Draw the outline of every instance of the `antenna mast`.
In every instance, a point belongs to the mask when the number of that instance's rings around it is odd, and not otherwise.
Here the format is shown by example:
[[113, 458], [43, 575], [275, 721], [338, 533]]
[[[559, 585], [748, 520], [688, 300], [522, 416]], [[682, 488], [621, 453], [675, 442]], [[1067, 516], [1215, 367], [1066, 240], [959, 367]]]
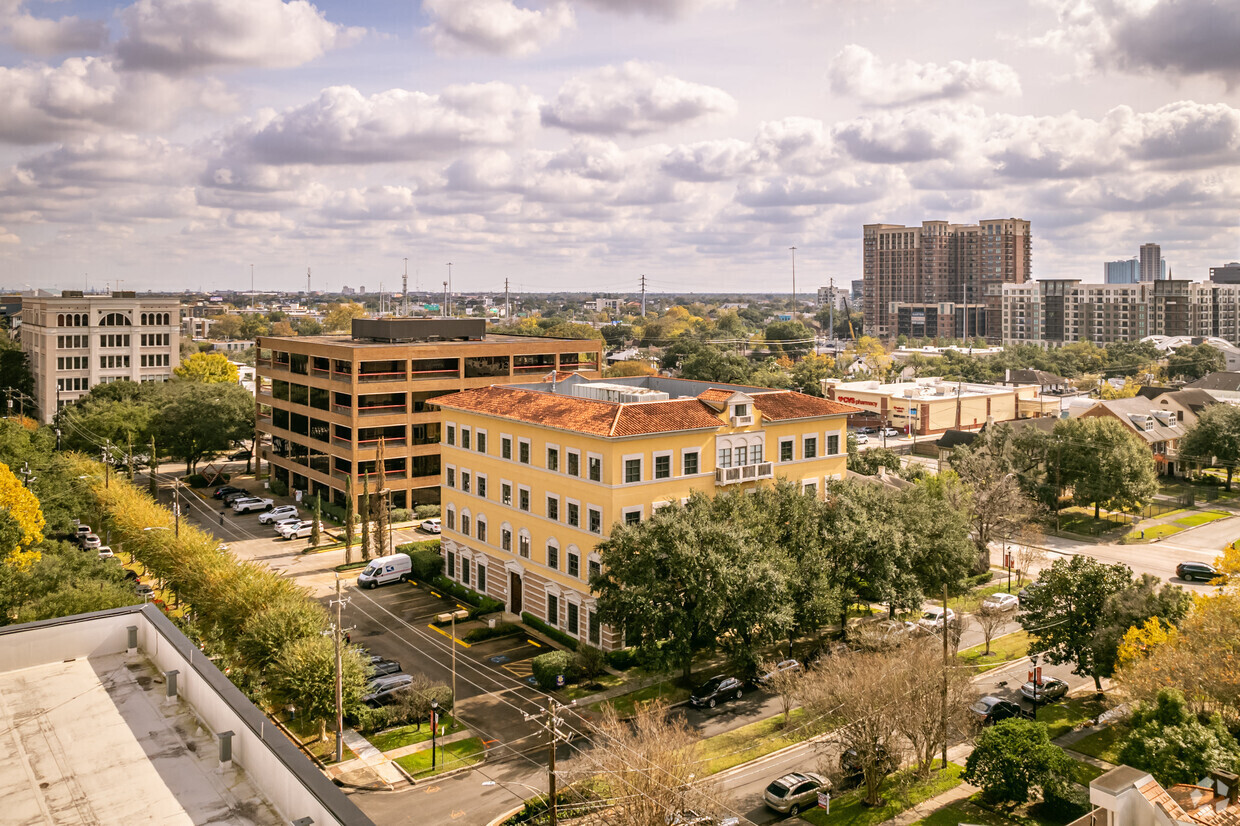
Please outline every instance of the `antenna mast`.
[[404, 260], [404, 272], [402, 278], [403, 307], [402, 314], [407, 317], [409, 315], [408, 298], [408, 291], [407, 256]]

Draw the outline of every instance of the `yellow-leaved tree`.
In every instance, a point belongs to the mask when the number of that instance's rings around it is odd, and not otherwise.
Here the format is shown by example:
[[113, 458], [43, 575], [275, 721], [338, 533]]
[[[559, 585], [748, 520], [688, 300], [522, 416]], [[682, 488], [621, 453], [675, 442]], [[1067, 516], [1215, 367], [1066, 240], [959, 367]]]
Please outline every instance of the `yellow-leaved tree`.
[[230, 361], [227, 356], [221, 353], [197, 353], [184, 360], [180, 366], [174, 368], [173, 373], [179, 379], [204, 383], [237, 383], [239, 379], [238, 367]]
[[43, 540], [43, 530], [46, 524], [37, 498], [17, 477], [6, 464], [0, 462], [0, 557], [4, 565], [23, 570], [40, 560], [41, 554], [35, 547]]

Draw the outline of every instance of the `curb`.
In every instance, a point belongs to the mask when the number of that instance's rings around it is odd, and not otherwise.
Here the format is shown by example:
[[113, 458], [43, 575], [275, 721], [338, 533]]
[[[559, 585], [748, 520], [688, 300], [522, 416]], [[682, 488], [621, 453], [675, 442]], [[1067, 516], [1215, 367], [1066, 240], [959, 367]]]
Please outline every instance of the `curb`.
[[521, 805], [516, 807], [497, 816], [488, 823], [487, 826], [497, 826], [522, 811], [525, 807], [524, 801]]

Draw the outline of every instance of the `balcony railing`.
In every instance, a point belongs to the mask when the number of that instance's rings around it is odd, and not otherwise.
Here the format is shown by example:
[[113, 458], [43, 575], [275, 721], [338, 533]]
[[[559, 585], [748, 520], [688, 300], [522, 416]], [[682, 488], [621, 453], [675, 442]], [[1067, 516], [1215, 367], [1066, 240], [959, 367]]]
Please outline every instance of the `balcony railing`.
[[358, 373], [358, 382], [364, 382], [397, 381], [404, 381], [406, 378], [406, 374], [404, 371], [397, 372]]
[[715, 472], [715, 482], [717, 486], [723, 486], [764, 479], [773, 478], [773, 462], [761, 462], [759, 463], [727, 468], [717, 468]]
[[390, 405], [363, 407], [358, 407], [358, 416], [365, 416], [403, 414], [406, 412], [406, 405]]

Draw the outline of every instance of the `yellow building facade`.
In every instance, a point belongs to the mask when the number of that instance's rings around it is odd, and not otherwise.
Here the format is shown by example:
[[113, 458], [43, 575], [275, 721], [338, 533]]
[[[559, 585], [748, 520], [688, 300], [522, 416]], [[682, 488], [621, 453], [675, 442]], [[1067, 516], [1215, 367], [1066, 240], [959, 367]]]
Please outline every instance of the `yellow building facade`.
[[526, 612], [580, 640], [607, 650], [622, 646], [618, 634], [598, 621], [588, 579], [600, 569], [596, 548], [616, 523], [641, 521], [668, 504], [686, 501], [693, 491], [705, 494], [751, 488], [783, 477], [800, 484], [808, 495], [822, 496], [827, 482], [846, 473], [846, 420], [853, 407], [794, 392], [646, 377], [598, 382], [575, 376], [557, 383], [484, 387], [438, 398], [442, 430], [442, 546], [446, 574], [455, 581], [503, 602], [512, 615]]

